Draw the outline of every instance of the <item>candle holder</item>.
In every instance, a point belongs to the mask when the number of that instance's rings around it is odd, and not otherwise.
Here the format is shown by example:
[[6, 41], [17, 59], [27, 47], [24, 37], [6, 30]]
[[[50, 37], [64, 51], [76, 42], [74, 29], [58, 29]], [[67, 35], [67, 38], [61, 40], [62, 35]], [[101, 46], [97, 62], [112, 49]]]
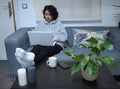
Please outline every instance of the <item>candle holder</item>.
[[27, 78], [29, 83], [31, 84], [35, 84], [36, 83], [35, 70], [35, 66], [28, 66], [27, 69]]
[[26, 69], [25, 68], [21, 68], [17, 70], [18, 76], [18, 80], [19, 86], [26, 86], [27, 84], [27, 80]]

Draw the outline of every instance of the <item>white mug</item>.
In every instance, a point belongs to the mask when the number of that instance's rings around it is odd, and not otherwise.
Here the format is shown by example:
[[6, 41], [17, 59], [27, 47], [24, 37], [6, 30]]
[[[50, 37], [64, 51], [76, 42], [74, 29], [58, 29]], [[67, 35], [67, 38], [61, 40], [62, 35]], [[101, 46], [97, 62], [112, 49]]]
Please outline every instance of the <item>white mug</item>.
[[46, 62], [49, 67], [54, 68], [57, 66], [57, 57], [53, 56], [54, 57], [49, 57], [47, 61]]

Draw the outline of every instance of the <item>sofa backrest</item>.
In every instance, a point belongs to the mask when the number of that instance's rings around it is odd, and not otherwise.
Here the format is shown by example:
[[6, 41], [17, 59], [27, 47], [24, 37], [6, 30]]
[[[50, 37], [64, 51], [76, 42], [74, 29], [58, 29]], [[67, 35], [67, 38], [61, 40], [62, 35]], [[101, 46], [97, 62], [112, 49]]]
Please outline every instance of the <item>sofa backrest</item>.
[[67, 32], [68, 35], [67, 44], [70, 48], [71, 46], [72, 48], [74, 39], [73, 28], [72, 27], [68, 27], [66, 28], [65, 28]]

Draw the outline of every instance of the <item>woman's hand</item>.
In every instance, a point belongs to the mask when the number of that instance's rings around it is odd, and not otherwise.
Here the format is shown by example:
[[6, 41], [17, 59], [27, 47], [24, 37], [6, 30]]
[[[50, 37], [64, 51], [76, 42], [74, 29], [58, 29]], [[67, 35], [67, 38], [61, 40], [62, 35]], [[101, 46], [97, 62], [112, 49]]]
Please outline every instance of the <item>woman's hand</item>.
[[57, 40], [57, 37], [53, 36], [52, 37], [53, 42]]

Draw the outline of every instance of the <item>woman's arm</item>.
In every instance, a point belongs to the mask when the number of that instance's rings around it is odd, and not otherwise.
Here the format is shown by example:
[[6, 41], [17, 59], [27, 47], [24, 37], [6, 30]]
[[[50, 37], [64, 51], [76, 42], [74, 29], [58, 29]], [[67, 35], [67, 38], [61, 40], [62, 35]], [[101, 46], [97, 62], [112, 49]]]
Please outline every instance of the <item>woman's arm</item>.
[[53, 37], [54, 40], [63, 42], [67, 40], [67, 33], [65, 29], [65, 28], [61, 22], [59, 22], [58, 27], [59, 25], [58, 29], [59, 27], [58, 33], [54, 35], [54, 39]]

